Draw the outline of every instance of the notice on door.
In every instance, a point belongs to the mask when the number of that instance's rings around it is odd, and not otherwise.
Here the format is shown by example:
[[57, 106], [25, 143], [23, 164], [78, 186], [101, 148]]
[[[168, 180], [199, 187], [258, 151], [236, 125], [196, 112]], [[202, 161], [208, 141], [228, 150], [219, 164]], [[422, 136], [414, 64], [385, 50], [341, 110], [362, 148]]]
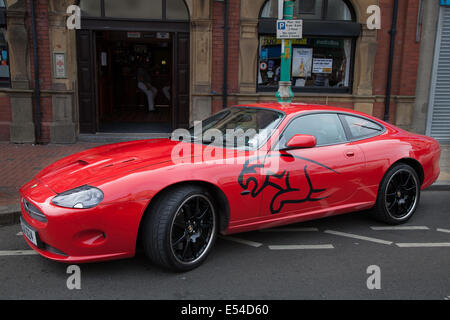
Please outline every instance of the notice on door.
[[312, 72], [315, 73], [323, 73], [328, 74], [332, 73], [333, 59], [328, 59], [317, 58], [313, 59], [313, 68]]

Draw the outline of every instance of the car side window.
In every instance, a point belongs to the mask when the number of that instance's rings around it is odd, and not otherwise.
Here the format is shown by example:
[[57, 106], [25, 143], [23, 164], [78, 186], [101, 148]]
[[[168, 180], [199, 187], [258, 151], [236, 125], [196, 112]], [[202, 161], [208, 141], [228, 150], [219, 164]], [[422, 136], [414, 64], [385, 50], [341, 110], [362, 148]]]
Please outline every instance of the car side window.
[[353, 137], [353, 138], [357, 139], [375, 135], [379, 134], [383, 131], [383, 127], [373, 122], [360, 117], [358, 117], [347, 115], [342, 115], [345, 122], [346, 122]]
[[292, 120], [284, 132], [280, 142], [282, 146], [289, 141], [295, 134], [303, 134], [315, 136], [317, 141], [317, 146], [342, 143], [346, 141], [346, 135], [341, 123], [337, 115], [333, 113], [320, 113], [318, 114], [314, 114], [302, 116]]

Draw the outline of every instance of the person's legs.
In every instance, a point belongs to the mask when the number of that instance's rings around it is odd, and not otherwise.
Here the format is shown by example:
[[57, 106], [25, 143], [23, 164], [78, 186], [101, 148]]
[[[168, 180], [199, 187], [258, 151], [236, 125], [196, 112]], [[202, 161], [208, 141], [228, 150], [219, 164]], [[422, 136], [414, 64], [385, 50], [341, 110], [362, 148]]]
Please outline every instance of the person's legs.
[[169, 102], [170, 102], [171, 99], [170, 94], [170, 86], [166, 86], [162, 88], [163, 92], [163, 93]]
[[153, 111], [155, 110], [154, 105], [155, 90], [157, 90], [153, 87], [150, 87], [150, 89], [147, 89], [147, 87], [143, 82], [139, 82], [138, 84], [138, 88], [144, 92], [146, 94], [148, 102], [148, 109], [149, 111]]

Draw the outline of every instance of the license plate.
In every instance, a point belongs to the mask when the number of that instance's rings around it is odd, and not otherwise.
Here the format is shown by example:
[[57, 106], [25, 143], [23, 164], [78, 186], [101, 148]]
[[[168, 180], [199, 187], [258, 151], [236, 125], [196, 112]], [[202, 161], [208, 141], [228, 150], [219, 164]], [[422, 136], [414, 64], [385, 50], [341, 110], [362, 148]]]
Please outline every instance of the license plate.
[[31, 228], [21, 219], [21, 226], [23, 234], [27, 237], [26, 238], [36, 246], [38, 246], [37, 236], [37, 232], [35, 231]]

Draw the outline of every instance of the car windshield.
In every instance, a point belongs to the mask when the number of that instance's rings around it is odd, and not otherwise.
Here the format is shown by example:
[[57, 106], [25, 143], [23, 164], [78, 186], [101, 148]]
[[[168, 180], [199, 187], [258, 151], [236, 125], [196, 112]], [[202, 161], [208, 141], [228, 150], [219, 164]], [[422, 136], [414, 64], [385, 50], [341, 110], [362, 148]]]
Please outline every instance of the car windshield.
[[259, 108], [243, 107], [231, 107], [217, 113], [188, 129], [193, 142], [241, 149], [258, 149], [264, 144], [278, 126], [285, 114], [277, 111]]

